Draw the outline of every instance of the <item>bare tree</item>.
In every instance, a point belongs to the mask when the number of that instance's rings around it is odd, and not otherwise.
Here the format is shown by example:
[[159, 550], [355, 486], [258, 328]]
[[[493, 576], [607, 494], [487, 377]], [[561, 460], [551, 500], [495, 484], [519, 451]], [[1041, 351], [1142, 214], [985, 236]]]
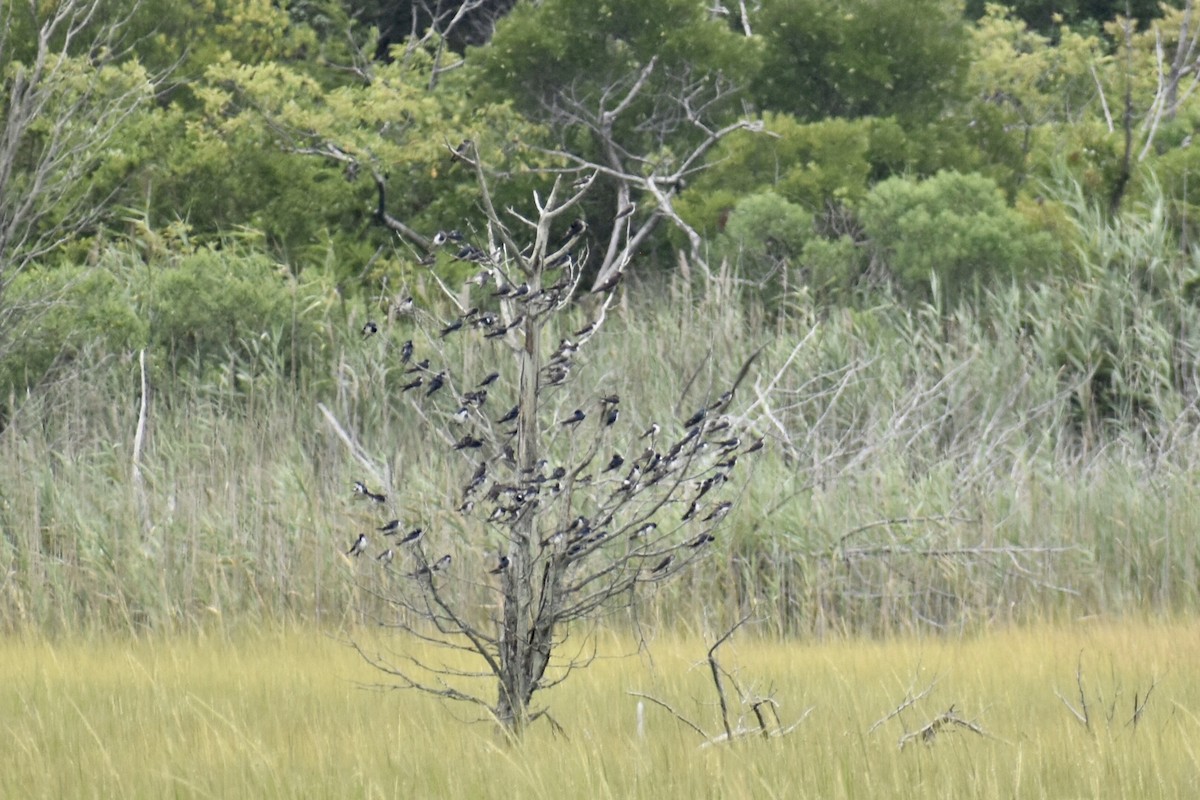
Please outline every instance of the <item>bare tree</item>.
[[[675, 211], [673, 200], [695, 174], [705, 168], [707, 154], [722, 139], [738, 130], [763, 131], [762, 123], [741, 118], [726, 124], [717, 124], [718, 110], [732, 100], [737, 88], [719, 76], [685, 70], [666, 79], [666, 88], [652, 88], [651, 79], [659, 65], [654, 57], [636, 74], [612, 82], [597, 91], [580, 93], [572, 89], [561, 90], [547, 103], [549, 115], [557, 129], [587, 131], [599, 150], [598, 158], [563, 149], [549, 151], [581, 174], [593, 173], [615, 182], [617, 202], [612, 210], [613, 223], [597, 267], [592, 290], [611, 282], [664, 218], [687, 236], [691, 262], [705, 266], [703, 243], [698, 232]], [[636, 122], [628, 122], [636, 109], [639, 116]]]
[[[386, 580], [367, 577], [362, 586], [389, 610], [379, 621], [429, 643], [474, 654], [483, 668], [464, 670], [410, 653], [398, 664], [364, 653], [403, 686], [475, 704], [515, 735], [547, 711], [533, 707], [535, 693], [560, 682], [591, 658], [584, 652], [561, 655], [565, 630], [632, 603], [639, 588], [670, 579], [703, 557], [734, 504], [738, 460], [761, 449], [761, 440], [743, 440], [742, 421], [729, 413], [736, 391], [755, 359], [750, 357], [719, 391], [682, 422], [663, 420], [642, 432], [621, 421], [622, 398], [611, 392], [584, 398], [571, 394], [579, 361], [604, 324], [625, 264], [598, 291], [591, 322], [554, 343], [546, 331], [569, 307], [580, 286], [587, 225], [574, 214], [593, 184], [594, 175], [575, 187], [559, 176], [545, 197], [534, 196], [530, 214], [495, 209], [487, 174], [469, 141], [451, 151], [475, 171], [486, 228], [486, 240], [471, 242], [456, 231], [439, 232], [431, 242], [450, 251], [454, 259], [475, 262], [480, 272], [460, 289], [438, 281], [458, 315], [437, 321], [405, 298], [400, 312], [416, 315], [426, 338], [423, 348], [408, 341], [398, 349], [413, 378], [406, 386], [414, 412], [429, 423], [433, 437], [461, 462], [461, 484], [451, 490], [470, 539], [504, 542], [493, 567], [468, 571], [471, 560], [432, 519], [382, 525], [383, 535], [398, 537], [380, 556]], [[442, 346], [449, 336], [479, 335], [508, 353], [511, 371], [486, 375], [451, 375]], [[469, 687], [471, 678], [492, 679], [496, 697], [485, 697]], [[469, 599], [480, 585], [498, 600], [494, 606]], [[366, 549], [358, 539], [347, 555], [356, 557]], [[361, 493], [385, 498], [362, 484]]]

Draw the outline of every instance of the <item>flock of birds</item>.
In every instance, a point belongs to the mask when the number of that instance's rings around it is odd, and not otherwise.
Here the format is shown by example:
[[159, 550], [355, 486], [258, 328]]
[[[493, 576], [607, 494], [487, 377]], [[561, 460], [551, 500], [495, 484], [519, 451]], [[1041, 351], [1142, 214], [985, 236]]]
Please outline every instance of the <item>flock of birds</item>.
[[[637, 439], [638, 455], [616, 452], [595, 472], [586, 471], [622, 416], [619, 395], [602, 395], [593, 407], [577, 408], [554, 423], [554, 429], [581, 438], [583, 430], [594, 430], [592, 454], [581, 463], [552, 466], [544, 459], [526, 470], [519, 470], [512, 444], [521, 407], [518, 403], [495, 417], [484, 408], [501, 375], [492, 371], [469, 388], [456, 386], [448, 370], [433, 366], [427, 357], [417, 361], [417, 347], [410, 338], [400, 346], [399, 356], [408, 376], [400, 391], [423, 393], [423, 402], [438, 403], [450, 423], [464, 432], [446, 438], [452, 449], [469, 457], [474, 469], [462, 489], [458, 512], [473, 516], [477, 509], [490, 525], [510, 526], [585, 485], [594, 487], [589, 497], [597, 498], [590, 516], [576, 515], [539, 542], [542, 553], [575, 564], [619, 540], [628, 543], [613, 557], [637, 559], [651, 580], [668, 575], [679, 554], [695, 553], [716, 539], [712, 529], [731, 511], [732, 500], [713, 501], [708, 496], [727, 482], [740, 457], [764, 448], [761, 436], [745, 443], [725, 412], [733, 399], [732, 388], [682, 422], [683, 433], [667, 446], [661, 425], [653, 423]], [[561, 240], [562, 246], [544, 268], [560, 270], [557, 281], [544, 289], [531, 289], [528, 283], [515, 284], [499, 265], [501, 260], [467, 243], [458, 231], [439, 232], [432, 240], [439, 247], [453, 246], [456, 259], [479, 263], [483, 269], [466, 283], [473, 292], [494, 285], [489, 297], [500, 301], [496, 312], [472, 307], [440, 327], [438, 339], [472, 328], [491, 340], [504, 337], [530, 317], [549, 312], [569, 298], [579, 280], [579, 268], [569, 251], [587, 227], [576, 220]], [[374, 559], [390, 570], [398, 552], [410, 547], [417, 569], [403, 574], [411, 578], [430, 578], [449, 569], [454, 559], [448, 552], [430, 563], [418, 545], [426, 531], [392, 519], [376, 529], [388, 544]], [[539, 389], [563, 384], [574, 365], [575, 356], [599, 326], [602, 317], [561, 340], [539, 372]], [[360, 480], [353, 483], [353, 493], [365, 502], [386, 507], [388, 497]], [[345, 553], [354, 559], [368, 553], [372, 538], [361, 532]], [[392, 309], [398, 316], [416, 313], [414, 298], [407, 295]], [[380, 324], [368, 320], [361, 329], [364, 340], [380, 333]], [[511, 564], [503, 554], [488, 575], [503, 575]], [[702, 530], [682, 543], [678, 531], [689, 524]], [[645, 502], [634, 501], [653, 486], [664, 490]], [[684, 504], [683, 514], [666, 523], [672, 504]]]

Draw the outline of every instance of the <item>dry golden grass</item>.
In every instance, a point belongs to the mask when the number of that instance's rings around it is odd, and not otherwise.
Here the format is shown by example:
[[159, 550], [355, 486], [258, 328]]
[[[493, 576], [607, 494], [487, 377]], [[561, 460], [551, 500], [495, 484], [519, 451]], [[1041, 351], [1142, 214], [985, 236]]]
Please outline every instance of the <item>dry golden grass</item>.
[[[645, 738], [637, 737], [634, 690], [654, 694], [715, 734], [720, 729], [708, 670], [700, 665], [707, 646], [700, 638], [659, 640], [645, 656], [600, 661], [546, 696], [569, 738], [557, 738], [541, 724], [518, 746], [507, 745], [489, 724], [464, 724], [458, 720], [471, 712], [409, 693], [362, 690], [381, 677], [336, 639], [308, 631], [140, 640], [10, 640], [0, 647], [0, 717], [5, 724], [0, 797], [691, 797], [1192, 797], [1200, 768], [1200, 682], [1194, 678], [1200, 647], [1195, 623], [1090, 622], [1067, 628], [1044, 627], [998, 631], [967, 640], [838, 641], [818, 644], [759, 641], [743, 631], [718, 654], [744, 688], [775, 693], [785, 722], [814, 707], [793, 735], [768, 742], [757, 739], [702, 750], [700, 737], [657, 707], [646, 707]], [[979, 724], [986, 737], [961, 728], [900, 750], [897, 741], [953, 705], [962, 718]], [[1077, 704], [1076, 667], [1081, 662], [1093, 722], [1086, 731], [1055, 696], [1056, 688]], [[870, 733], [871, 725], [938, 678], [928, 697]], [[1158, 681], [1136, 729], [1129, 723], [1134, 702]], [[629, 642], [602, 641], [602, 652], [620, 652]]]

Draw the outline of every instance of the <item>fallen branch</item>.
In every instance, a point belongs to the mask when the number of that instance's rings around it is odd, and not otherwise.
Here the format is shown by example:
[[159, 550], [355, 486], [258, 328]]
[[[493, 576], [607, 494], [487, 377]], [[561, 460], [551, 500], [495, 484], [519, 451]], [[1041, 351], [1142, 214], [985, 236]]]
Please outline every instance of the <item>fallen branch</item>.
[[964, 719], [955, 714], [954, 704], [947, 711], [937, 716], [924, 726], [918, 730], [904, 734], [899, 741], [899, 747], [901, 751], [913, 740], [919, 739], [928, 746], [932, 744], [938, 734], [944, 730], [951, 732], [957, 727], [961, 727], [982, 736], [989, 735], [977, 724]]

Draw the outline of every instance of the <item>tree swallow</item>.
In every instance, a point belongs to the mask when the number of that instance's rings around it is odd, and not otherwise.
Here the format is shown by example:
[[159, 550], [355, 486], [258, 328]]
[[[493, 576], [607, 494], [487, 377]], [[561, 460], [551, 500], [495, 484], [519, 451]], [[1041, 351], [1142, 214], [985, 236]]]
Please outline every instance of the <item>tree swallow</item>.
[[650, 575], [659, 575], [665, 573], [670, 566], [674, 559], [674, 554], [668, 555], [661, 561], [650, 571]]
[[445, 382], [446, 373], [443, 370], [433, 377], [430, 382], [425, 396], [430, 396], [441, 388]]
[[505, 555], [500, 557], [498, 565], [493, 570], [489, 570], [489, 574], [494, 575], [500, 574], [508, 568], [511, 560]]
[[410, 531], [397, 541], [398, 546], [416, 542], [423, 536], [423, 528], [418, 527]]
[[368, 320], [364, 325], [362, 329], [362, 334], [364, 339], [378, 332], [378, 325], [373, 321]]
[[417, 577], [425, 575], [430, 575], [435, 572], [438, 572], [448, 567], [451, 562], [451, 556], [448, 554], [443, 556], [432, 564], [424, 566], [409, 575], [412, 577]]
[[580, 409], [576, 409], [572, 415], [572, 416], [560, 423], [563, 426], [578, 424], [586, 418], [586, 414]]
[[702, 520], [706, 522], [711, 521], [715, 522], [720, 520], [726, 516], [732, 507], [732, 501], [725, 501], [717, 506], [710, 514]]
[[368, 542], [366, 534], [360, 533], [359, 537], [355, 541], [347, 552], [348, 556], [356, 557], [361, 555], [366, 549]]

